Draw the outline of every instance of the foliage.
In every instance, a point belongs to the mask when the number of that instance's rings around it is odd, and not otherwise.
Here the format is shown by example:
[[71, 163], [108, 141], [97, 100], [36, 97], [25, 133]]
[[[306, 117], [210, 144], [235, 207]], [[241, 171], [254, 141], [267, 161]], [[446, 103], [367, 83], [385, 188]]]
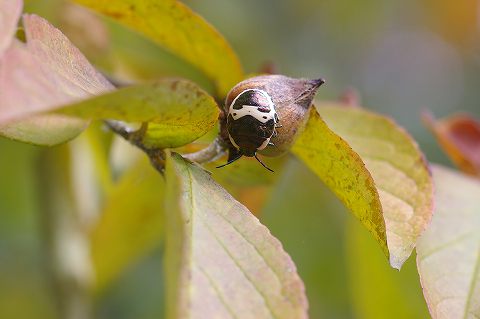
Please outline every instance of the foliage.
[[480, 257], [478, 253], [480, 249], [480, 214], [478, 213], [480, 205], [480, 183], [476, 180], [440, 166], [433, 166], [433, 175], [437, 186], [436, 199], [437, 210], [431, 225], [419, 242], [417, 260], [418, 268], [424, 290], [425, 297], [433, 318], [473, 318], [477, 316], [480, 306], [478, 297], [480, 292]]
[[219, 316], [224, 317], [263, 318], [272, 317], [305, 318], [307, 307], [303, 284], [296, 272], [295, 266], [289, 256], [284, 252], [280, 242], [271, 235], [266, 227], [241, 204], [234, 199], [202, 169], [191, 165], [178, 155], [174, 153], [167, 161], [167, 181], [170, 185], [167, 194], [168, 202], [166, 207], [168, 220], [167, 229], [167, 284], [172, 291], [168, 291], [170, 299], [166, 301], [169, 308], [168, 317], [174, 318]]
[[[215, 89], [211, 96], [204, 85], [183, 79], [165, 78], [118, 88], [96, 69], [62, 32], [37, 15], [23, 14], [23, 32], [15, 33], [22, 6], [21, 0], [0, 1], [0, 18], [9, 12], [8, 19], [0, 19], [0, 133], [3, 137], [38, 145], [63, 145], [48, 151], [42, 162], [44, 205], [51, 276], [57, 290], [62, 317], [89, 316], [94, 312], [91, 299], [101, 295], [119, 279], [125, 269], [164, 242], [166, 308], [167, 318], [307, 318], [308, 304], [301, 268], [296, 266], [280, 242], [254, 214], [269, 191], [286, 200], [296, 195], [289, 187], [290, 180], [283, 180], [284, 193], [271, 186], [278, 182], [252, 161], [225, 169], [224, 173], [211, 174], [195, 160], [217, 152], [202, 162], [218, 160], [227, 148], [216, 139], [202, 151], [188, 154], [189, 148], [199, 148], [193, 142], [202, 137], [209, 142], [217, 132], [212, 130], [219, 119], [221, 137], [224, 118], [222, 101], [231, 87], [245, 78], [237, 55], [220, 33], [180, 1], [76, 0], [81, 4], [143, 35], [205, 74]], [[392, 267], [399, 270], [417, 246], [417, 265], [426, 302], [432, 318], [472, 318], [480, 316], [479, 181], [434, 164], [433, 175], [417, 143], [399, 125], [387, 117], [347, 104], [321, 102], [311, 109], [305, 128], [298, 128], [299, 135], [291, 151], [322, 181], [373, 236], [378, 246], [373, 247], [359, 226], [349, 221], [346, 230], [330, 230], [345, 246], [346, 271], [352, 279], [354, 307], [361, 318], [386, 317], [391, 306], [402, 305], [399, 316], [425, 316], [425, 309], [416, 297], [414, 307], [407, 309], [413, 299], [402, 285], [400, 278], [377, 257], [362, 261], [362, 251], [371, 257], [381, 250]], [[472, 145], [478, 146], [478, 125], [467, 119], [460, 129], [449, 121], [437, 123], [430, 119], [430, 126], [446, 150], [467, 173], [478, 174], [478, 159]], [[123, 149], [115, 159], [114, 146], [119, 142], [97, 127], [103, 119], [113, 131], [145, 152], [156, 171], [142, 158], [116, 169], [114, 163], [132, 153]], [[339, 256], [336, 251], [322, 252], [312, 247], [307, 253], [327, 264]], [[275, 162], [276, 170], [288, 172], [300, 164], [288, 156]], [[246, 193], [252, 212], [228, 193], [224, 187], [236, 194]], [[320, 225], [301, 224], [301, 232], [309, 227], [312, 234], [327, 231]], [[407, 272], [400, 274], [410, 281], [417, 279], [410, 263]], [[318, 290], [319, 297], [335, 293], [347, 299], [341, 291]], [[370, 284], [380, 296], [373, 302], [368, 296]], [[297, 188], [319, 187], [314, 179]], [[292, 211], [284, 226], [297, 217]], [[72, 301], [79, 301], [81, 309], [71, 307]], [[302, 266], [313, 259], [299, 258]], [[301, 210], [313, 209], [305, 203]]]
[[104, 1], [77, 0], [77, 2], [114, 19], [145, 35], [174, 53], [185, 59], [205, 72], [216, 85], [220, 97], [224, 97], [233, 85], [242, 80], [243, 75], [238, 58], [224, 38], [204, 20], [179, 1], [174, 0], [162, 1]]

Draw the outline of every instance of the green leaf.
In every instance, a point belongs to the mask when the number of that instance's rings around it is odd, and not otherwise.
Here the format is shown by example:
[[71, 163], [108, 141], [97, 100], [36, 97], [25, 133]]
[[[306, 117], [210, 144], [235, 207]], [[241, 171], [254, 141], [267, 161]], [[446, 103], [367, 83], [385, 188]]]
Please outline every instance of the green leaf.
[[191, 142], [208, 132], [213, 127], [217, 120], [219, 112], [218, 108], [213, 98], [194, 84], [185, 80], [165, 79], [154, 83], [138, 85], [124, 88], [99, 96], [57, 109], [53, 112], [57, 114], [67, 115], [87, 119], [113, 119], [131, 122], [148, 122], [148, 128], [143, 138], [143, 142], [150, 147], [168, 148], [181, 146]]
[[460, 318], [471, 319], [480, 317], [480, 182], [463, 174], [435, 164], [432, 168], [435, 185], [435, 211], [431, 224], [419, 241], [417, 247], [417, 263], [425, 298], [429, 307], [431, 316], [435, 319], [444, 318], [455, 319]]
[[375, 241], [369, 236], [368, 232], [352, 219], [345, 224], [347, 268], [348, 266], [349, 290], [354, 310], [353, 318], [362, 319], [384, 319], [429, 318], [428, 310], [424, 301], [414, 259], [409, 259], [405, 264], [400, 272], [393, 269], [387, 264]]
[[167, 161], [167, 238], [166, 265], [168, 318], [306, 318], [307, 302], [304, 293], [304, 286], [296, 271], [295, 266], [280, 244], [260, 222], [241, 204], [234, 199], [202, 169], [183, 160], [179, 155], [173, 154]]
[[336, 141], [339, 137], [331, 132], [326, 133], [327, 127], [319, 121], [319, 117], [313, 117], [301, 139], [302, 143], [295, 146], [296, 153], [305, 153], [304, 148], [310, 151], [310, 156], [301, 156], [312, 169], [323, 179], [375, 237], [385, 251], [385, 239], [386, 239], [391, 267], [399, 269], [411, 253], [419, 237], [431, 219], [433, 199], [433, 187], [428, 167], [422, 154], [414, 140], [401, 128], [390, 119], [359, 108], [347, 108], [336, 105], [326, 105], [319, 108], [320, 113], [332, 131], [339, 135], [348, 145]]
[[96, 278], [95, 286], [96, 290], [102, 290], [118, 277], [123, 270], [160, 243], [163, 236], [164, 180], [144, 158], [125, 173], [113, 188], [106, 200], [99, 222], [95, 226], [91, 234], [91, 249]]
[[137, 1], [133, 0], [74, 0], [77, 2], [114, 19], [119, 22], [126, 25], [151, 39], [168, 50], [180, 56], [200, 69], [216, 83], [220, 96], [225, 96], [230, 89], [244, 77], [239, 61], [234, 52], [224, 38], [209, 24], [205, 20], [179, 1], [173, 0], [156, 1], [152, 0]]
[[13, 140], [36, 145], [51, 146], [66, 142], [78, 136], [88, 125], [84, 120], [65, 117], [66, 116], [46, 115], [41, 115], [4, 125], [0, 127], [0, 135]]

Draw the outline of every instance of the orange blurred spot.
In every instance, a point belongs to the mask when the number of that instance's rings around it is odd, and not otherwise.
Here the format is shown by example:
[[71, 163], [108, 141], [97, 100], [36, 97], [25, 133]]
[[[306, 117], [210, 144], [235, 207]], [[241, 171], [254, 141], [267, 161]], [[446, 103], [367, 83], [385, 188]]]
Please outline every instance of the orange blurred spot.
[[480, 123], [467, 114], [458, 114], [437, 121], [429, 114], [422, 114], [423, 120], [435, 135], [439, 143], [446, 153], [459, 168], [465, 172], [472, 175], [480, 176]]
[[468, 46], [472, 41], [477, 32], [478, 24], [478, 6], [479, 4], [477, 0], [450, 1], [428, 0], [424, 0], [426, 7], [426, 19], [435, 31], [439, 33], [446, 39], [460, 46]]

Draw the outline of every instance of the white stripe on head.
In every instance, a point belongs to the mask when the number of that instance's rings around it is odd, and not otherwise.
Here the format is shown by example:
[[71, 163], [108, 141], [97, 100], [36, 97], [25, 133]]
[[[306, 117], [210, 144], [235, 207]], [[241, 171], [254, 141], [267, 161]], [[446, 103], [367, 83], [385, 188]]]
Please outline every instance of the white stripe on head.
[[[257, 89], [248, 89], [243, 91], [234, 99], [229, 107], [229, 114], [232, 115], [233, 119], [236, 120], [244, 116], [249, 115], [253, 116], [257, 120], [262, 123], [265, 123], [272, 119], [274, 120], [274, 123], [277, 123], [278, 114], [275, 116], [276, 113], [275, 106], [269, 95], [265, 91]], [[258, 92], [264, 96], [267, 100], [269, 105], [268, 106], [270, 110], [269, 112], [260, 112], [258, 109], [259, 106], [246, 105], [242, 105], [242, 109], [233, 109], [234, 104], [241, 95], [249, 91], [254, 91]]]

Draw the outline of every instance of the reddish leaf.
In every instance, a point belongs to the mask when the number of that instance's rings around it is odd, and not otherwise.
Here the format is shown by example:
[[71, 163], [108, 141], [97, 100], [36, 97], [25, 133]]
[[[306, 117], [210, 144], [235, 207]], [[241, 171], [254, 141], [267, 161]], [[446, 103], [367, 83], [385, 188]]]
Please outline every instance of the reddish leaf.
[[28, 50], [23, 44], [18, 41], [14, 41], [10, 48], [8, 48], [0, 61], [0, 85], [2, 88], [0, 96], [0, 123], [17, 118], [36, 111], [46, 109], [53, 104], [62, 104], [68, 102], [68, 96], [65, 92], [59, 91], [55, 85], [55, 81], [48, 69], [42, 68], [40, 60]]
[[0, 0], [0, 58], [3, 53], [10, 45], [14, 36], [17, 26], [18, 20], [20, 16], [23, 4], [21, 0]]
[[[81, 132], [86, 127], [86, 122], [55, 115], [36, 117], [24, 121], [24, 117], [34, 112], [45, 111], [59, 106], [113, 89], [112, 85], [93, 67], [76, 47], [59, 31], [42, 18], [35, 15], [24, 15], [23, 22], [27, 41], [26, 45], [15, 40], [0, 59], [0, 113], [0, 134], [14, 139], [37, 144], [50, 145], [63, 142], [72, 138]], [[21, 119], [21, 121], [12, 122]]]
[[23, 20], [27, 41], [27, 49], [42, 61], [42, 67], [52, 73], [60, 90], [73, 97], [83, 97], [91, 95], [96, 95], [109, 90], [113, 89], [113, 85], [108, 82], [88, 61], [85, 57], [59, 30], [55, 28], [42, 18], [35, 15], [24, 15]]
[[424, 114], [423, 118], [425, 122], [435, 135], [440, 145], [458, 167], [465, 172], [472, 175], [480, 176], [480, 123], [469, 115], [465, 114], [458, 114], [436, 121], [430, 114]]

